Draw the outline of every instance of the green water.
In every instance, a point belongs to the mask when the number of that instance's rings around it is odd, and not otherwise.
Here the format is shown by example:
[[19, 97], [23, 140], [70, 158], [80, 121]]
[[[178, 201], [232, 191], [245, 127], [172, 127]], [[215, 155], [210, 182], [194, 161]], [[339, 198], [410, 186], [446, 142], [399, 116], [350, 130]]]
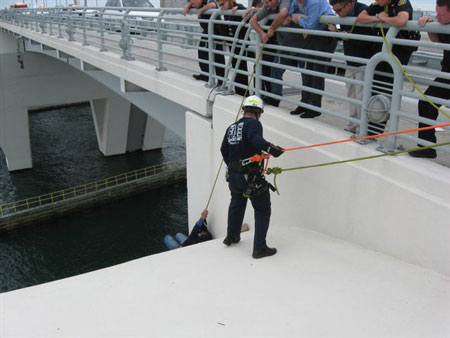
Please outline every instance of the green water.
[[[0, 293], [72, 276], [117, 264], [167, 250], [161, 241], [166, 233], [187, 232], [187, 194], [185, 182], [171, 186], [164, 187], [63, 217], [6, 232], [0, 233]], [[34, 169], [8, 173], [3, 153], [0, 152], [0, 204], [50, 192], [140, 168], [161, 163], [185, 158], [184, 140], [167, 131], [162, 151], [138, 152], [106, 158], [98, 150], [93, 122], [88, 104], [30, 114], [30, 135]]]

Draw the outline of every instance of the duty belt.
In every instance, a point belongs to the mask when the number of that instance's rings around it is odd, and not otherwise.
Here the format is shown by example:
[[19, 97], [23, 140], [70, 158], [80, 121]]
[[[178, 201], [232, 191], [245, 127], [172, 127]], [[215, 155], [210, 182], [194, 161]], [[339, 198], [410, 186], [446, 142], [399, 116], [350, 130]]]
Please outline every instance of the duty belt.
[[250, 163], [246, 164], [241, 161], [237, 162], [230, 162], [228, 165], [228, 171], [233, 172], [245, 174], [256, 174], [261, 173], [261, 167], [256, 163]]

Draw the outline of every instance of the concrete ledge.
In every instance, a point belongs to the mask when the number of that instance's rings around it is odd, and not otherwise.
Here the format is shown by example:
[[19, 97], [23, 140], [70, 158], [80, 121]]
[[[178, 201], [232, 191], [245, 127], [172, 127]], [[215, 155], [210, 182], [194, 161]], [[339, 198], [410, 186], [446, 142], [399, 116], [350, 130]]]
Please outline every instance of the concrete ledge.
[[[147, 257], [98, 271], [50, 283], [2, 294], [0, 299], [3, 311], [0, 320], [3, 336], [8, 337], [240, 337], [449, 337], [449, 281], [447, 277], [331, 237], [301, 228], [294, 221], [282, 226], [276, 222], [269, 228], [268, 244], [278, 248], [278, 255], [258, 260], [251, 258], [252, 232], [244, 233], [240, 244], [224, 247], [220, 239]], [[214, 223], [217, 228], [225, 228], [227, 224], [223, 221]]]

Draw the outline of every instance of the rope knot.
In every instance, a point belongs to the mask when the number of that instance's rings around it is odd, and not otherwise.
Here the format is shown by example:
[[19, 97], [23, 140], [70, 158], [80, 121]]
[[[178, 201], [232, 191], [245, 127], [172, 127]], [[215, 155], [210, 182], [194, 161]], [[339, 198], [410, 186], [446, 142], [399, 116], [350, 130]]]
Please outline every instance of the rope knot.
[[275, 176], [281, 174], [283, 171], [283, 169], [279, 167], [275, 167], [271, 168], [268, 168], [266, 172], [267, 175], [274, 174]]

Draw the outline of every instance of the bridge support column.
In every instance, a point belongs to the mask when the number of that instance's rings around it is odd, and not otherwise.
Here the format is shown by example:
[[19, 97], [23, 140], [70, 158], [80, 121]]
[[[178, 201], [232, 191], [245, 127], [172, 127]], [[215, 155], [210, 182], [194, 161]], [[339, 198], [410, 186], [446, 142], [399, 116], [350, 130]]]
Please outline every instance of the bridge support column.
[[8, 170], [12, 171], [32, 168], [32, 161], [30, 140], [29, 129], [28, 112], [25, 107], [16, 107], [13, 109], [2, 109], [0, 116], [0, 146], [4, 153], [7, 164]]
[[99, 148], [100, 151], [106, 156], [121, 154], [126, 152], [128, 128], [131, 104], [118, 96], [114, 96], [106, 99], [96, 99], [90, 101]]
[[116, 155], [138, 150], [151, 150], [161, 148], [165, 131], [165, 127], [138, 108], [119, 96], [109, 97], [111, 98], [91, 100], [91, 107], [100, 151], [106, 156]]
[[158, 149], [162, 148], [162, 145], [166, 128], [160, 123], [151, 117], [147, 116], [146, 130], [145, 131], [144, 140], [142, 150], [151, 150]]

